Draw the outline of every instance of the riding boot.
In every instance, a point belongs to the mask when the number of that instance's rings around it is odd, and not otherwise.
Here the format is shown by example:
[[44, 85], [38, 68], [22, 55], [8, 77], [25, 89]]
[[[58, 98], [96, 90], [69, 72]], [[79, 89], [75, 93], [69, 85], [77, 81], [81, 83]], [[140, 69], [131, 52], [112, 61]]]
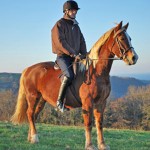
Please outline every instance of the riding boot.
[[64, 77], [60, 87], [57, 101], [57, 109], [62, 112], [66, 111], [70, 110], [64, 106], [64, 99], [66, 92], [67, 88], [71, 82], [69, 78], [65, 76]]

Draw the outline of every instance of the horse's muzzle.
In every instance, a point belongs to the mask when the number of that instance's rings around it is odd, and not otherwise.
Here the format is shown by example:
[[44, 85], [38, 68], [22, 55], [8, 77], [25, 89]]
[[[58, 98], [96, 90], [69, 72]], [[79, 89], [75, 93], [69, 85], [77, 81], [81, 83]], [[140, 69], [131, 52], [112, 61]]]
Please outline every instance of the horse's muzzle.
[[124, 62], [128, 65], [132, 65], [136, 64], [136, 63], [138, 59], [138, 55], [134, 52], [136, 51], [133, 51], [127, 55], [123, 58]]

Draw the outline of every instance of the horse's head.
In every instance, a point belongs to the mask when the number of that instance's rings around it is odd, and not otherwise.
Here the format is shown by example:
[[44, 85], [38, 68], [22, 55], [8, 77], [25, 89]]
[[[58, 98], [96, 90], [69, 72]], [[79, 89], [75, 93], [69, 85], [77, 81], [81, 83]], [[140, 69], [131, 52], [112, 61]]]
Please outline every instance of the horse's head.
[[128, 65], [132, 65], [136, 63], [138, 59], [138, 56], [134, 50], [134, 48], [133, 48], [131, 43], [131, 39], [127, 32], [128, 24], [129, 26], [128, 22], [125, 26], [122, 27], [122, 22], [121, 22], [114, 28], [113, 39], [113, 43], [111, 48], [111, 52], [115, 55], [121, 59]]

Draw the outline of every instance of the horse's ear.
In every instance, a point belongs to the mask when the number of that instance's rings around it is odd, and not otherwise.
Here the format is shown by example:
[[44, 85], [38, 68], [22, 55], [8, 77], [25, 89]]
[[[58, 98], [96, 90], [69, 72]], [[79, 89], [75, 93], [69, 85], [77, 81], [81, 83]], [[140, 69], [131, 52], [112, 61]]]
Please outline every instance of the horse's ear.
[[122, 21], [117, 25], [116, 30], [117, 31], [122, 28]]
[[129, 25], [129, 23], [128, 23], [122, 27], [125, 28], [127, 31], [127, 29]]

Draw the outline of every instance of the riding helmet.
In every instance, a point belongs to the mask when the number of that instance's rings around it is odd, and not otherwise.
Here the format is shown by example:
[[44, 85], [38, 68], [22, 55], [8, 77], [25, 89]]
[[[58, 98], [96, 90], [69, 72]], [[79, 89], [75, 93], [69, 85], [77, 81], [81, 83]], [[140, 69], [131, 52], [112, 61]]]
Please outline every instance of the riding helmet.
[[72, 9], [79, 10], [80, 8], [78, 6], [77, 2], [76, 2], [72, 0], [68, 0], [70, 1], [66, 1], [63, 6], [63, 12], [66, 12], [64, 11]]

